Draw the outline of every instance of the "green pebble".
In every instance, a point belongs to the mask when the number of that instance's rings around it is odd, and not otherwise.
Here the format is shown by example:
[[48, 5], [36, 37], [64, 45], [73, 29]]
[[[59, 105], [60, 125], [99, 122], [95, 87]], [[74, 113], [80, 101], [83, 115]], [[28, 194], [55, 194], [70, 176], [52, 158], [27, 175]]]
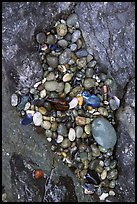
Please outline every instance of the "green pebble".
[[109, 180], [116, 179], [118, 174], [118, 170], [117, 169], [113, 169], [109, 171], [107, 177]]

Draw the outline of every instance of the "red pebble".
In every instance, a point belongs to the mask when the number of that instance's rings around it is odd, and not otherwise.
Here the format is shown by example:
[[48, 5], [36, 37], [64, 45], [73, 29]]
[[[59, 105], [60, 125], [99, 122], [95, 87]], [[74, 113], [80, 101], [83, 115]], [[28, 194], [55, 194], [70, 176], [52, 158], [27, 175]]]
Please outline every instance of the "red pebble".
[[40, 169], [36, 169], [35, 171], [34, 169], [33, 175], [36, 180], [41, 179], [44, 175], [43, 171]]

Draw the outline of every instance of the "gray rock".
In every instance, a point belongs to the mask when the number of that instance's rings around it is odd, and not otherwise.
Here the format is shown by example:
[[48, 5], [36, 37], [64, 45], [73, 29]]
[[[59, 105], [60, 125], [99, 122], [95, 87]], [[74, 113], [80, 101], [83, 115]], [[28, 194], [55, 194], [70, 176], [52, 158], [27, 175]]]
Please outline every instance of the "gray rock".
[[79, 58], [83, 57], [87, 57], [88, 55], [88, 54], [87, 50], [83, 48], [84, 49], [81, 49], [75, 52], [77, 57]]
[[72, 39], [71, 40], [72, 42], [76, 42], [80, 37], [81, 35], [81, 31], [79, 30], [78, 30], [74, 31], [74, 33], [72, 35]]
[[63, 136], [67, 136], [68, 131], [67, 130], [66, 126], [62, 123], [59, 123], [57, 131], [58, 134]]
[[97, 118], [95, 119], [94, 119], [91, 125], [92, 127], [92, 132], [93, 136], [97, 143], [106, 149], [113, 148], [116, 143], [117, 139], [115, 130], [108, 120], [107, 120], [104, 118]]
[[78, 16], [75, 14], [70, 14], [72, 15], [68, 15], [70, 16], [68, 17], [66, 22], [68, 27], [69, 26], [72, 27], [70, 26], [75, 26], [77, 21], [78, 21]]
[[76, 126], [75, 130], [76, 128], [76, 137], [79, 138], [83, 135], [83, 128], [79, 126]]
[[71, 50], [67, 48], [68, 49], [65, 49], [59, 57], [59, 64], [64, 64], [68, 63], [71, 58]]
[[37, 34], [36, 37], [37, 42], [41, 44], [46, 42], [46, 36], [44, 32], [41, 32]]
[[45, 89], [48, 91], [55, 91], [56, 90], [58, 85], [57, 81], [46, 81], [45, 84]]
[[51, 55], [47, 55], [46, 57], [47, 63], [48, 65], [54, 68], [56, 68], [58, 65], [58, 57]]
[[69, 45], [68, 44], [67, 40], [63, 39], [62, 39], [58, 41], [58, 45], [64, 48], [65, 48]]

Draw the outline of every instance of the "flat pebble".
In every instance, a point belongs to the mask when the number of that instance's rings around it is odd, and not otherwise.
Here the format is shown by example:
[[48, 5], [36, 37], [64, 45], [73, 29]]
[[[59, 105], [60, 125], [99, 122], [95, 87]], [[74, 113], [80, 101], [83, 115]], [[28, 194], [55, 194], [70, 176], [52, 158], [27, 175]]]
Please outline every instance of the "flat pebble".
[[70, 91], [71, 89], [71, 87], [70, 83], [66, 82], [64, 87], [64, 91], [67, 95]]
[[51, 126], [51, 123], [48, 121], [43, 121], [41, 125], [44, 129], [49, 130]]
[[55, 55], [48, 54], [46, 57], [47, 63], [48, 65], [54, 68], [56, 68], [58, 65], [58, 57], [54, 56]]
[[40, 112], [36, 112], [33, 116], [33, 121], [35, 126], [40, 126], [42, 123], [43, 119], [42, 118], [42, 114]]
[[18, 95], [16, 94], [12, 94], [11, 99], [11, 105], [13, 106], [17, 106], [18, 102]]
[[66, 127], [65, 124], [61, 123], [59, 123], [58, 126], [57, 132], [58, 134], [63, 136], [67, 136], [67, 132], [68, 132]]
[[48, 91], [55, 91], [56, 90], [58, 85], [57, 81], [46, 81], [45, 84], [45, 89]]
[[71, 109], [75, 108], [78, 104], [78, 100], [75, 96], [69, 103], [69, 109]]
[[94, 138], [97, 143], [106, 149], [112, 148], [116, 143], [117, 139], [116, 134], [116, 132], [112, 125], [111, 125], [109, 121], [104, 118], [96, 118], [92, 123], [92, 133]]
[[86, 66], [87, 63], [86, 58], [87, 57], [83, 57], [78, 59], [77, 60], [76, 62], [79, 67], [77, 68], [81, 68], [80, 69]]
[[74, 141], [76, 137], [76, 134], [74, 129], [72, 128], [69, 129], [68, 137], [70, 141]]
[[101, 197], [100, 195], [99, 197], [102, 202], [103, 200], [104, 202], [105, 198], [107, 198], [109, 194], [107, 193], [102, 193]]
[[81, 138], [81, 137], [83, 134], [83, 128], [79, 126], [76, 126], [75, 130], [76, 132], [76, 136], [77, 138]]
[[76, 42], [80, 37], [81, 35], [81, 31], [79, 30], [78, 30], [74, 31], [74, 33], [72, 35], [72, 39], [71, 40], [72, 42]]
[[66, 21], [67, 25], [67, 26], [72, 27], [70, 26], [75, 26], [77, 21], [78, 21], [78, 17], [77, 14], [73, 14], [69, 15]]
[[107, 175], [107, 171], [104, 169], [101, 174], [101, 178], [102, 180], [106, 179]]
[[66, 73], [63, 77], [63, 82], [67, 82], [71, 80], [73, 75], [68, 73]]
[[80, 49], [77, 51], [75, 53], [78, 58], [85, 57], [89, 56], [88, 55], [88, 53], [86, 49], [82, 48], [83, 49]]
[[91, 132], [91, 125], [88, 124], [84, 126], [85, 133], [89, 135]]
[[64, 138], [62, 135], [58, 135], [57, 139], [56, 140], [56, 141], [58, 144], [62, 142]]
[[66, 48], [68, 45], [68, 44], [67, 40], [63, 39], [62, 39], [58, 41], [58, 45], [62, 47], [62, 48]]

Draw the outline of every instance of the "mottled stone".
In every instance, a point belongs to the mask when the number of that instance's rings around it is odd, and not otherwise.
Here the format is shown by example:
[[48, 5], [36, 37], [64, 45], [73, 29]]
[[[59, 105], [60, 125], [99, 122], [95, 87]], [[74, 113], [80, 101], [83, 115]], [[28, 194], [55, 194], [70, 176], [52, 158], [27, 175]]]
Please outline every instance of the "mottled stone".
[[49, 81], [45, 82], [45, 89], [48, 91], [55, 91], [56, 90], [58, 85], [57, 81]]

